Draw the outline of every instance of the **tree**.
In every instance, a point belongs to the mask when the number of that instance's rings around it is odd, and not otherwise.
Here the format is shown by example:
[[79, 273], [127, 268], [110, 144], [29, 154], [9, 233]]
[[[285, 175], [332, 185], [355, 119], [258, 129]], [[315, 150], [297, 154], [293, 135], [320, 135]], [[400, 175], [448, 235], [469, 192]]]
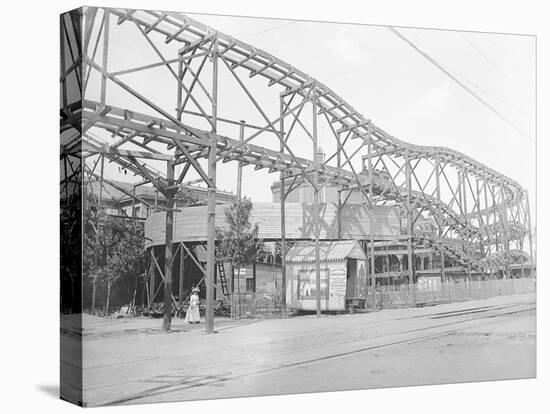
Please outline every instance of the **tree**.
[[262, 256], [263, 248], [263, 241], [258, 238], [259, 227], [256, 222], [253, 226], [250, 222], [250, 213], [253, 207], [250, 199], [244, 198], [235, 200], [233, 204], [225, 210], [225, 216], [228, 223], [229, 227], [225, 229], [217, 228], [217, 238], [218, 242], [216, 250], [217, 261], [230, 262], [237, 271], [237, 288], [240, 302], [240, 275], [241, 269], [251, 264]]
[[115, 284], [126, 286], [128, 291], [128, 301], [132, 302], [129, 286], [137, 286], [138, 277], [144, 273], [145, 264], [144, 230], [142, 224], [131, 220], [111, 220], [101, 226], [93, 236], [85, 235], [84, 252], [84, 271], [87, 276], [106, 287], [106, 312], [108, 316], [112, 289]]

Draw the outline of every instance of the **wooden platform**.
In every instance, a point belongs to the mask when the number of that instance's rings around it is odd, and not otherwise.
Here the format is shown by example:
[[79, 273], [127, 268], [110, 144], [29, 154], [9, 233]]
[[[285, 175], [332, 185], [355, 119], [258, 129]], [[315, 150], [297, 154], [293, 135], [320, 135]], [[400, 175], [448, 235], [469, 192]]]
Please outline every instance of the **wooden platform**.
[[[207, 214], [207, 206], [181, 208], [181, 211], [174, 214], [174, 243], [181, 242], [197, 242], [206, 240], [207, 228], [206, 224]], [[298, 203], [286, 203], [286, 237], [290, 240], [313, 239], [313, 204]], [[342, 239], [366, 240], [370, 238], [369, 210], [366, 206], [349, 204], [343, 208], [342, 231]], [[280, 203], [255, 203], [251, 215], [251, 223], [259, 223], [259, 236], [265, 240], [277, 240], [281, 239], [280, 226]], [[375, 206], [374, 211], [374, 235], [376, 240], [395, 240], [400, 233], [400, 222], [398, 208], [386, 206]], [[337, 240], [337, 207], [334, 203], [320, 204], [320, 239], [327, 240]], [[145, 225], [146, 247], [163, 245], [165, 241], [165, 213], [155, 213], [146, 220]], [[227, 226], [224, 212], [228, 205], [218, 205], [216, 209], [216, 227], [223, 227]]]

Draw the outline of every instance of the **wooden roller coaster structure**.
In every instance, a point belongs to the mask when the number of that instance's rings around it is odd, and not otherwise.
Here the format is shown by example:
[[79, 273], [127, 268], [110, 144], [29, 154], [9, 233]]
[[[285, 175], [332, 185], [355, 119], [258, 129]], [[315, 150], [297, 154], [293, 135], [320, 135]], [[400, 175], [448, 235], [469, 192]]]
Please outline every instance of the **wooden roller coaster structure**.
[[[185, 197], [182, 180], [193, 169], [208, 188], [208, 219], [206, 282], [206, 333], [213, 332], [213, 301], [216, 183], [216, 169], [219, 162], [238, 162], [239, 170], [245, 165], [279, 174], [281, 183], [281, 247], [285, 257], [285, 198], [301, 183], [313, 187], [314, 218], [318, 215], [320, 189], [329, 184], [338, 187], [338, 208], [340, 212], [352, 192], [360, 192], [368, 206], [387, 204], [401, 206], [407, 229], [408, 263], [413, 263], [414, 246], [429, 245], [439, 252], [443, 264], [446, 254], [460, 261], [469, 275], [473, 271], [494, 271], [504, 265], [508, 275], [507, 261], [502, 262], [502, 252], [523, 251], [525, 241], [532, 258], [531, 224], [527, 192], [514, 180], [461, 153], [448, 148], [413, 145], [388, 134], [321, 82], [271, 54], [213, 29], [184, 15], [170, 12], [86, 7], [65, 13], [60, 19], [60, 132], [62, 213], [70, 220], [81, 206], [81, 188], [84, 177], [102, 180], [104, 159], [144, 179], [139, 184], [151, 183], [166, 198], [166, 246], [164, 275], [165, 297], [164, 329], [170, 329], [172, 244], [174, 201]], [[116, 28], [133, 26], [135, 41], [142, 40], [157, 58], [122, 70], [110, 70], [112, 43], [117, 41]], [[259, 125], [242, 121], [252, 117], [249, 108], [236, 116], [221, 117], [219, 83], [230, 79], [236, 83], [261, 121]], [[176, 98], [170, 105], [153, 92], [141, 92], [131, 82], [132, 76], [163, 69], [172, 83]], [[420, 234], [414, 227], [420, 217], [427, 217], [436, 224], [436, 232]], [[324, 139], [333, 142], [325, 158], [318, 157], [321, 121], [326, 126]], [[368, 252], [374, 270], [374, 239], [370, 238]], [[311, 157], [297, 155], [307, 145], [311, 150]], [[239, 127], [239, 137], [221, 131]], [[413, 267], [408, 265], [409, 283], [414, 283]], [[315, 223], [315, 243], [319, 243], [319, 224]], [[258, 94], [258, 79], [268, 82]], [[284, 293], [286, 279], [283, 259], [282, 273]], [[109, 91], [118, 91], [117, 99], [111, 99]], [[499, 254], [499, 263], [490, 259]], [[320, 271], [317, 259], [317, 284]]]

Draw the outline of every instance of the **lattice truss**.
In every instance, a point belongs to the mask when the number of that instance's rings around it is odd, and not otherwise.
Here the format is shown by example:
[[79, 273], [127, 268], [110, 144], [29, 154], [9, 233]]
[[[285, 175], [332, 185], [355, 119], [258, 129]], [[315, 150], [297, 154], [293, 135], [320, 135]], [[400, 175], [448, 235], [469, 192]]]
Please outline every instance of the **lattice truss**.
[[[341, 208], [352, 192], [361, 192], [367, 205], [400, 205], [407, 231], [403, 235], [415, 246], [430, 246], [471, 270], [496, 268], [504, 263], [492, 258], [516, 254], [527, 260], [532, 252], [528, 193], [516, 182], [467, 156], [448, 148], [411, 145], [390, 135], [364, 116], [335, 92], [311, 76], [264, 51], [212, 29], [182, 14], [140, 10], [85, 8], [64, 15], [61, 19], [61, 166], [63, 179], [61, 189], [70, 200], [69, 193], [83, 173], [85, 180], [99, 179], [98, 164], [103, 159], [140, 178], [138, 185], [150, 183], [169, 200], [164, 209], [171, 213], [171, 200], [186, 199], [185, 178], [203, 182], [209, 189], [208, 204], [213, 208], [217, 179], [225, 164], [233, 161], [255, 169], [281, 174], [283, 199], [300, 184], [307, 183], [314, 189], [316, 207], [322, 186], [338, 186]], [[209, 238], [214, 235], [214, 213], [211, 207], [209, 217]], [[213, 255], [212, 240], [208, 240], [209, 253]], [[317, 155], [322, 144], [324, 157]], [[105, 173], [105, 183], [113, 182]]]

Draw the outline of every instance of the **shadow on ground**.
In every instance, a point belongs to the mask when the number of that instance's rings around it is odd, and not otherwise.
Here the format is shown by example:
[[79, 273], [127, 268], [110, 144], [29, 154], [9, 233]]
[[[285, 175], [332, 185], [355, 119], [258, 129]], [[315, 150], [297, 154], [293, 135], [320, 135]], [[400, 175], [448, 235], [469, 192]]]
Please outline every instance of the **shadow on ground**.
[[47, 395], [56, 399], [59, 399], [59, 385], [57, 384], [38, 384], [36, 387], [38, 390]]

